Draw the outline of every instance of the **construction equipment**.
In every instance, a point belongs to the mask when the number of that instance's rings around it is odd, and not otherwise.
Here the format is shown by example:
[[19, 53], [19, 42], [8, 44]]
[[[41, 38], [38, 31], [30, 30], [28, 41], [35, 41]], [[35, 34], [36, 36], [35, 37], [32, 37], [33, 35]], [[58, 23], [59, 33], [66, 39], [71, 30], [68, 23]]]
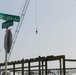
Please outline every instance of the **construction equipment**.
[[18, 35], [23, 21], [24, 19], [24, 17], [26, 13], [30, 0], [26, 0], [21, 14], [20, 18], [20, 22], [18, 24], [14, 34], [13, 39], [12, 45], [8, 58], [8, 61], [10, 57], [13, 49]]

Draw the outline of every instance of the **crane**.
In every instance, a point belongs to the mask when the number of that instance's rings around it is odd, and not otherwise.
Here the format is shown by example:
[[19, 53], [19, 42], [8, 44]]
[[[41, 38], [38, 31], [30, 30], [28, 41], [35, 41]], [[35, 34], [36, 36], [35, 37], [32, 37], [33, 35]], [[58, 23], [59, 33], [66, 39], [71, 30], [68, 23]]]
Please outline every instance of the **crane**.
[[8, 61], [10, 57], [13, 49], [18, 35], [23, 21], [24, 19], [24, 17], [26, 13], [30, 0], [26, 0], [22, 11], [20, 17], [20, 21], [17, 26], [12, 40], [14, 40], [12, 42], [12, 46], [10, 52], [8, 56]]

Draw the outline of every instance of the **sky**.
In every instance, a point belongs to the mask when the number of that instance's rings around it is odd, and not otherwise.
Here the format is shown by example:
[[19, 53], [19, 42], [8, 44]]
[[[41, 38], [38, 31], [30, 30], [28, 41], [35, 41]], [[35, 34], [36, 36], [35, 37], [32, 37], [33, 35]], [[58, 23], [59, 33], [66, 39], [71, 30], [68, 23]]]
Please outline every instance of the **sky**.
[[[76, 4], [75, 0], [37, 0], [37, 13], [35, 13], [35, 0], [30, 0], [30, 2], [26, 13], [22, 24], [14, 47], [11, 55], [9, 61], [20, 60], [23, 58], [25, 59], [34, 58], [40, 56], [47, 56], [52, 55], [56, 56], [61, 55], [65, 55], [66, 58], [70, 58], [75, 59], [76, 57]], [[1, 0], [0, 3], [0, 13], [4, 13], [16, 15], [19, 15], [19, 12], [22, 11], [25, 0]], [[4, 21], [0, 19], [0, 26], [1, 24], [0, 31], [0, 62], [4, 62], [5, 60], [5, 49], [1, 47], [4, 47], [4, 38], [6, 29], [2, 29], [2, 24]], [[12, 32], [13, 36], [16, 29], [18, 23], [15, 23], [14, 21], [14, 25], [11, 27], [10, 28]], [[37, 25], [38, 34], [36, 34], [36, 27]], [[36, 21], [37, 19], [37, 24], [36, 25]], [[37, 15], [37, 18], [36, 17]]]

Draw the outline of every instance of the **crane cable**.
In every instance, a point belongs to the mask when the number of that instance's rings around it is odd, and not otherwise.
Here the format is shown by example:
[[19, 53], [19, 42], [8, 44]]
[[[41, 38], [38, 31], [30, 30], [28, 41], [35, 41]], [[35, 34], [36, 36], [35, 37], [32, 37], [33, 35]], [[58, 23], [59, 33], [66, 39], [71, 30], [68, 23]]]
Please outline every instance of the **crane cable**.
[[16, 40], [18, 36], [18, 34], [20, 30], [23, 20], [27, 10], [30, 0], [26, 0], [26, 1], [23, 8], [20, 18], [20, 22], [18, 24], [14, 34], [13, 39], [12, 45], [8, 58], [8, 61], [12, 53], [12, 51], [14, 47]]
[[37, 26], [37, 0], [35, 0], [35, 12], [36, 24], [36, 35], [38, 33]]

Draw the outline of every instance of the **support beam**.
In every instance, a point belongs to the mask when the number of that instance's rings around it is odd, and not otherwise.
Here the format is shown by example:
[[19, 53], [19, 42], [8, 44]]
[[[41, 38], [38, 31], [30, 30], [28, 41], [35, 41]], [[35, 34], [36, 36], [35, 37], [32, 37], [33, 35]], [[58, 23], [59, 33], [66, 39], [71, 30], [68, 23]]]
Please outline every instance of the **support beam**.
[[63, 75], [65, 75], [65, 55], [63, 58]]
[[40, 60], [39, 63], [39, 75], [41, 75], [40, 64]]
[[44, 62], [42, 60], [42, 75], [44, 75], [44, 69], [43, 71], [44, 67], [43, 64]]
[[30, 61], [29, 59], [28, 66], [28, 75], [30, 75]]
[[13, 63], [13, 75], [15, 75], [15, 63]]
[[59, 60], [60, 62], [60, 75], [62, 75], [61, 64], [61, 59]]
[[24, 75], [24, 59], [22, 59], [22, 75]]
[[47, 75], [47, 58], [45, 58], [45, 75]]
[[0, 67], [0, 75], [1, 75], [1, 65]]

